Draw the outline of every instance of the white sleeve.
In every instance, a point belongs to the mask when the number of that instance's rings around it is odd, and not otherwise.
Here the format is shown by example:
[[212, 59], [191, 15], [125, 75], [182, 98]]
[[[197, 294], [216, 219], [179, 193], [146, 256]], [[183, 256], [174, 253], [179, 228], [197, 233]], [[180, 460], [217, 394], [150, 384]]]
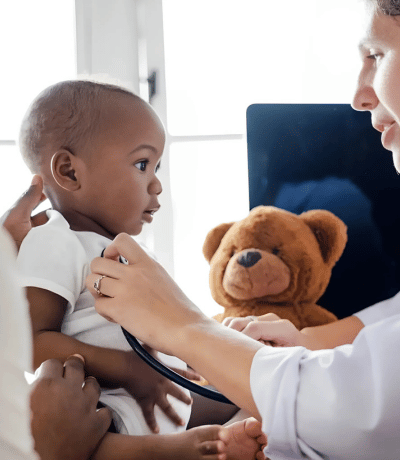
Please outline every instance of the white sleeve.
[[15, 460], [32, 460], [37, 458], [33, 450], [33, 441], [30, 431], [30, 420], [29, 399], [30, 389], [25, 376], [25, 372], [31, 372], [32, 354], [32, 340], [27, 301], [18, 283], [15, 261], [16, 254], [12, 247], [11, 240], [0, 227], [0, 459]]
[[400, 292], [393, 297], [377, 303], [354, 314], [357, 317], [362, 321], [364, 325], [369, 325], [394, 315], [400, 314]]
[[398, 385], [400, 378], [400, 360], [396, 359], [396, 354], [400, 347], [400, 314], [363, 329], [352, 345], [345, 345], [332, 350], [309, 351], [301, 347], [275, 349], [268, 347], [260, 349], [254, 357], [250, 378], [253, 397], [262, 418], [263, 430], [268, 436], [266, 455], [272, 459], [298, 459], [302, 458], [339, 460], [398, 459], [400, 451], [400, 395]]
[[53, 213], [48, 223], [32, 229], [22, 242], [18, 255], [17, 262], [21, 285], [25, 287], [38, 287], [55, 293], [68, 301], [68, 313], [73, 309], [78, 298], [85, 286], [85, 275], [86, 253], [77, 237], [69, 228], [62, 216]]

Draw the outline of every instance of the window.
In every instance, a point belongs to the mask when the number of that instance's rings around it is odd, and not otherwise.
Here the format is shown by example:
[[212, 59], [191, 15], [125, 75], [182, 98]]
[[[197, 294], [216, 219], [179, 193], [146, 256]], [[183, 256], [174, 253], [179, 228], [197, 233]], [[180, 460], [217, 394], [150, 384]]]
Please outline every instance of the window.
[[[167, 0], [162, 2], [163, 31], [162, 41], [147, 50], [154, 55], [153, 67], [159, 56], [158, 68], [165, 72], [165, 104], [158, 102], [165, 117], [169, 138], [167, 149], [171, 183], [172, 216], [173, 276], [189, 297], [211, 316], [222, 310], [212, 299], [208, 287], [208, 265], [202, 257], [202, 246], [207, 232], [220, 223], [242, 219], [249, 211], [247, 175], [246, 124], [245, 111], [251, 103], [272, 102], [350, 102], [358, 66], [357, 44], [358, 36], [357, 25], [360, 5], [343, 0], [333, 2], [286, 0], [283, 7], [281, 2], [262, 0], [235, 1], [229, 0], [190, 2], [183, 0]], [[155, 240], [163, 240], [162, 229], [154, 235]]]
[[20, 157], [16, 143], [21, 119], [32, 99], [44, 88], [58, 81], [76, 77], [75, 24], [74, 0], [66, 0], [57, 3], [51, 0], [16, 0], [2, 5], [2, 25], [0, 29], [0, 40], [3, 45], [8, 44], [2, 47], [2, 58], [3, 62], [0, 91], [0, 99], [2, 103], [2, 109], [0, 113], [0, 157], [3, 163], [3, 179], [0, 191], [0, 216], [17, 199], [30, 183], [31, 174]]
[[[16, 0], [5, 5], [2, 43], [13, 43], [4, 58], [9, 70], [4, 72], [0, 98], [5, 101], [0, 126], [0, 154], [9, 173], [1, 191], [0, 214], [18, 197], [27, 184], [30, 174], [22, 164], [15, 143], [19, 119], [31, 99], [43, 88], [56, 81], [76, 77], [76, 71], [92, 76], [104, 74], [147, 97], [147, 77], [155, 71], [157, 92], [151, 102], [167, 128], [167, 143], [160, 173], [164, 191], [160, 198], [162, 209], [142, 237], [183, 289], [207, 314], [212, 315], [222, 310], [212, 299], [208, 287], [208, 266], [202, 256], [202, 246], [207, 232], [218, 224], [243, 218], [248, 212], [247, 156], [245, 111], [249, 104], [275, 102], [350, 102], [358, 68], [357, 45], [360, 2], [308, 0], [287, 0], [283, 3], [275, 0], [204, 0], [200, 1], [174, 0], [121, 0], [114, 2], [83, 0], [56, 2], [52, 0]], [[78, 56], [76, 60], [74, 2], [77, 10], [76, 27]]]

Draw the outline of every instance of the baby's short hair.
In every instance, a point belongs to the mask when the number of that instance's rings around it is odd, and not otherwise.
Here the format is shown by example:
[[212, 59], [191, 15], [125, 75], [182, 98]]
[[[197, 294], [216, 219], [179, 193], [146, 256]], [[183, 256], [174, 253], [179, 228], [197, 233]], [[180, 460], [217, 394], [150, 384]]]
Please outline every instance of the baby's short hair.
[[19, 143], [20, 150], [24, 160], [32, 172], [38, 173], [43, 162], [47, 160], [49, 153], [54, 153], [59, 149], [63, 148], [67, 149], [73, 154], [84, 146], [89, 141], [97, 135], [103, 102], [118, 94], [124, 96], [140, 99], [137, 95], [128, 90], [116, 85], [96, 82], [87, 80], [72, 80], [58, 83], [51, 86], [42, 91], [31, 104], [21, 124]]

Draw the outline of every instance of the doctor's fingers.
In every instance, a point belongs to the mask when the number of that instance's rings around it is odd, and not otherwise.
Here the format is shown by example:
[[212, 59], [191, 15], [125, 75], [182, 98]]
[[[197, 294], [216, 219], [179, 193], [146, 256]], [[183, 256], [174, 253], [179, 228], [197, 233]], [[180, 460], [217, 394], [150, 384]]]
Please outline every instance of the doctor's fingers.
[[236, 330], [240, 332], [241, 331], [251, 322], [256, 320], [257, 319], [253, 316], [249, 316], [245, 317], [228, 317], [223, 320], [222, 324], [228, 327]]
[[109, 297], [113, 298], [119, 293], [121, 284], [120, 280], [103, 274], [101, 275], [97, 273], [91, 273], [86, 280], [86, 286], [91, 293], [96, 299], [100, 297]]
[[90, 265], [91, 273], [98, 277], [103, 275], [107, 277], [116, 279], [120, 279], [126, 274], [128, 267], [127, 265], [123, 264], [118, 261], [107, 259], [103, 257], [98, 257], [93, 259]]
[[58, 378], [62, 378], [64, 369], [62, 362], [57, 359], [50, 359], [43, 362], [40, 366], [35, 372], [35, 377], [36, 375], [37, 380], [43, 379], [44, 380], [48, 380]]
[[281, 320], [281, 317], [273, 313], [268, 313], [257, 317], [257, 320], [260, 321], [276, 321]]
[[129, 264], [133, 264], [137, 263], [141, 261], [151, 260], [151, 259], [135, 240], [129, 235], [125, 233], [120, 233], [122, 234], [117, 235], [111, 244], [105, 249], [104, 253], [104, 257], [108, 259], [118, 260], [120, 256], [124, 257], [128, 262]]
[[275, 321], [255, 321], [248, 324], [242, 331], [242, 333], [258, 341], [261, 341], [268, 344], [279, 346], [290, 346], [297, 345], [300, 333], [294, 325], [288, 320], [281, 320]]

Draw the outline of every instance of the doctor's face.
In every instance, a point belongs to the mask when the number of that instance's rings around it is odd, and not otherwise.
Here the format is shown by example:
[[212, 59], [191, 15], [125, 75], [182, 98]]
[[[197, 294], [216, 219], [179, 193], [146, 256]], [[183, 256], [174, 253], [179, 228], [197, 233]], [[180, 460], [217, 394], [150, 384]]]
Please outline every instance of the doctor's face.
[[373, 127], [382, 133], [382, 143], [385, 148], [392, 152], [395, 168], [400, 174], [400, 16], [386, 16], [370, 8], [366, 8], [364, 35], [360, 43], [360, 52], [362, 64], [357, 86], [352, 105], [355, 110], [371, 111], [371, 120]]

